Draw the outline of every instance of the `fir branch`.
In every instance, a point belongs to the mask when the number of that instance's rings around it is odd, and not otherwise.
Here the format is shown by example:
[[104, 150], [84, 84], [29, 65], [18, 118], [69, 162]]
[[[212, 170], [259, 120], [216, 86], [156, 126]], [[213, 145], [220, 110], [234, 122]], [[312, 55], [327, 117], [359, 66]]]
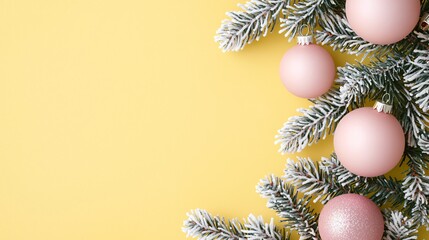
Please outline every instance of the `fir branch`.
[[327, 16], [340, 9], [343, 8], [345, 1], [341, 0], [304, 0], [302, 1], [295, 1], [295, 4], [291, 6], [287, 6], [287, 8], [283, 10], [284, 17], [280, 19], [281, 24], [280, 25], [281, 28], [280, 33], [284, 33], [285, 36], [289, 36], [289, 41], [293, 39], [299, 32], [302, 26], [307, 25], [311, 29], [315, 29], [317, 24], [318, 20], [323, 21]]
[[246, 229], [242, 231], [246, 234], [246, 239], [251, 240], [289, 240], [291, 236], [287, 233], [285, 233], [284, 229], [280, 230], [274, 225], [274, 221], [275, 220], [271, 219], [270, 223], [264, 223], [262, 216], [256, 217], [252, 215], [251, 214], [248, 218], [247, 222], [245, 223], [245, 227]]
[[285, 33], [284, 35], [289, 37], [289, 41], [293, 39], [296, 35], [300, 29], [299, 28], [307, 23], [311, 29], [315, 29], [317, 22], [317, 15], [318, 9], [324, 2], [324, 0], [305, 0], [303, 1], [299, 1], [292, 6], [288, 6], [287, 9], [283, 10], [283, 14], [285, 17], [280, 19], [281, 24], [280, 25], [281, 29], [279, 33]]
[[399, 56], [392, 56], [394, 57], [389, 57], [384, 61], [371, 62], [369, 65], [364, 65], [359, 63], [355, 66], [347, 63], [346, 66], [338, 69], [338, 74], [340, 77], [340, 84], [342, 85], [340, 89], [342, 102], [346, 102], [352, 100], [357, 103], [362, 104], [367, 96], [371, 99], [378, 98], [380, 94], [386, 92], [392, 94], [394, 93], [392, 89], [394, 82], [402, 81], [401, 80], [403, 72], [403, 67], [406, 61]]
[[414, 98], [416, 102], [423, 112], [429, 112], [429, 83], [427, 80], [429, 77], [429, 50], [417, 49], [414, 52], [415, 58], [409, 62], [411, 63], [404, 77], [406, 85], [410, 90], [410, 95]]
[[379, 45], [368, 42], [357, 35], [351, 28], [349, 24], [344, 11], [340, 11], [335, 14], [326, 14], [325, 18], [318, 20], [322, 30], [318, 30], [316, 36], [316, 41], [324, 45], [327, 44], [335, 50], [338, 50], [353, 55], [359, 55], [364, 53], [363, 60], [368, 54], [371, 58], [378, 59], [384, 59], [388, 56], [396, 54], [407, 55], [413, 51], [417, 44], [414, 40], [416, 38], [412, 34], [403, 40], [397, 43], [388, 45]]
[[289, 240], [289, 235], [282, 229], [278, 229], [274, 224], [273, 218], [269, 223], [264, 223], [262, 217], [256, 217], [250, 214], [245, 224], [241, 223], [235, 219], [226, 221], [225, 219], [217, 216], [213, 216], [204, 210], [197, 209], [187, 214], [188, 218], [184, 223], [183, 231], [189, 236], [203, 240], [210, 240], [214, 239], [223, 240], [246, 240], [244, 239], [253, 240]]
[[217, 216], [214, 217], [204, 210], [197, 209], [187, 214], [188, 218], [184, 223], [183, 231], [189, 236], [204, 240], [214, 239], [225, 240], [240, 240], [245, 238], [245, 234], [243, 232], [244, 225], [236, 220], [232, 220], [226, 221], [224, 219]]
[[[414, 33], [416, 36], [420, 41], [420, 42], [424, 44], [424, 43], [429, 42], [429, 33], [426, 32], [414, 31]], [[428, 7], [429, 9], [429, 5], [428, 3]], [[425, 1], [428, 2], [429, 2], [429, 1]]]
[[425, 133], [421, 135], [419, 139], [419, 147], [422, 149], [423, 153], [428, 154], [429, 156], [429, 133], [427, 132], [423, 132]]
[[336, 124], [347, 112], [347, 104], [342, 103], [338, 96], [339, 94], [338, 89], [333, 89], [318, 99], [313, 100], [314, 105], [307, 109], [298, 109], [298, 111], [304, 115], [291, 117], [278, 132], [275, 143], [280, 145], [279, 151], [283, 153], [301, 152], [306, 146], [316, 143], [321, 139], [323, 139], [335, 129]]
[[403, 206], [405, 201], [404, 197], [404, 193], [402, 191], [402, 180], [390, 177], [381, 176], [374, 178], [365, 178], [366, 182], [361, 185], [361, 193], [365, 195], [370, 195], [370, 199], [378, 205], [381, 206], [389, 202], [393, 208], [394, 207]]
[[402, 184], [402, 189], [405, 195], [405, 199], [411, 202], [413, 204], [408, 204], [408, 208], [411, 208], [411, 212], [414, 218], [418, 223], [422, 224], [429, 225], [429, 199], [428, 201], [429, 193], [429, 177], [425, 175], [425, 170], [428, 169], [429, 160], [429, 156], [425, 154], [419, 149], [408, 149], [406, 153], [408, 169], [406, 173], [406, 176]]
[[298, 232], [301, 237], [300, 239], [311, 239], [316, 240], [318, 239], [317, 224], [318, 214], [313, 211], [309, 205], [309, 197], [300, 198], [295, 190], [291, 185], [287, 184], [281, 179], [272, 175], [264, 179], [262, 179], [257, 187], [257, 192], [263, 197], [268, 199], [267, 207], [268, 207], [276, 211], [278, 215], [282, 218], [282, 222], [286, 222], [285, 226]]
[[[351, 191], [350, 185], [344, 184], [344, 180], [349, 179], [350, 174], [347, 170], [347, 173], [338, 177], [336, 176], [337, 172], [332, 167], [332, 162], [326, 158], [322, 159], [322, 162], [314, 162], [310, 159], [304, 158], [298, 158], [298, 162], [288, 159], [285, 171], [284, 179], [294, 185], [298, 190], [300, 192], [307, 196], [315, 196], [314, 202], [320, 201], [324, 204], [331, 199], [339, 195], [347, 193]], [[352, 182], [356, 176], [351, 176]]]
[[412, 240], [417, 239], [418, 230], [418, 226], [417, 226], [412, 218], [411, 219], [405, 216], [400, 211], [384, 210], [385, 226], [385, 231], [383, 239], [386, 240]]
[[243, 5], [238, 5], [243, 11], [233, 11], [225, 13], [230, 19], [223, 20], [221, 27], [216, 31], [215, 41], [219, 43], [219, 47], [224, 51], [238, 51], [243, 49], [246, 44], [251, 44], [254, 40], [258, 41], [261, 37], [265, 37], [268, 32], [272, 32], [276, 24], [276, 22], [282, 9], [283, 9], [288, 5], [290, 0], [252, 0]]
[[379, 207], [389, 201], [393, 206], [398, 206], [404, 203], [403, 193], [401, 187], [402, 182], [393, 178], [381, 176], [374, 178], [367, 178], [358, 176], [350, 172], [342, 165], [334, 154], [329, 158], [324, 158], [319, 162], [314, 162], [310, 159], [304, 158], [298, 158], [299, 162], [295, 162], [289, 159], [287, 165], [285, 172], [284, 179], [288, 182], [292, 183], [300, 192], [307, 196], [311, 195], [315, 197], [314, 202], [319, 201], [324, 204], [331, 199], [339, 195], [351, 192], [369, 196]]
[[316, 38], [317, 42], [323, 45], [327, 45], [331, 46], [334, 50], [338, 50], [341, 52], [345, 52], [352, 55], [359, 55], [365, 52], [364, 58], [370, 54], [378, 56], [384, 55], [391, 51], [393, 47], [392, 45], [380, 45], [372, 44], [364, 40], [360, 37], [356, 35], [354, 31], [351, 28], [347, 20], [344, 12], [339, 12], [341, 13], [330, 15], [326, 15], [324, 19], [318, 22], [322, 29], [316, 32]]

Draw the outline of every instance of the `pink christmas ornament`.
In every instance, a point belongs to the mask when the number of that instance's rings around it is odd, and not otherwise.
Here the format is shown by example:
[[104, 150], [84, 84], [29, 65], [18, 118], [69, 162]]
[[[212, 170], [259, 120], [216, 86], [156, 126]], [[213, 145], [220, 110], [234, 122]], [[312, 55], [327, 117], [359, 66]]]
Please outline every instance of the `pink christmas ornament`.
[[329, 90], [334, 82], [336, 71], [334, 62], [331, 56], [326, 50], [319, 46], [312, 43], [312, 36], [300, 36], [298, 39], [298, 44], [285, 53], [281, 61], [280, 68], [280, 76], [283, 83], [289, 92], [299, 97], [306, 98], [315, 98], [321, 96]]
[[389, 114], [392, 106], [378, 102], [374, 106], [377, 110], [367, 107], [357, 109], [347, 114], [339, 123], [335, 131], [334, 138], [334, 148], [338, 158], [345, 168], [357, 175], [367, 177], [373, 177], [383, 175], [395, 167], [401, 159], [405, 146], [405, 138], [403, 130], [399, 122], [393, 115]]
[[330, 200], [323, 208], [318, 221], [319, 231], [322, 240], [381, 240], [384, 230], [384, 221], [381, 212], [374, 202], [363, 196], [356, 194], [344, 194]]
[[351, 27], [356, 33], [360, 37], [367, 41], [375, 44], [386, 45], [394, 43], [399, 41], [406, 37], [412, 31], [419, 21], [420, 9], [420, 0], [346, 0], [346, 17]]

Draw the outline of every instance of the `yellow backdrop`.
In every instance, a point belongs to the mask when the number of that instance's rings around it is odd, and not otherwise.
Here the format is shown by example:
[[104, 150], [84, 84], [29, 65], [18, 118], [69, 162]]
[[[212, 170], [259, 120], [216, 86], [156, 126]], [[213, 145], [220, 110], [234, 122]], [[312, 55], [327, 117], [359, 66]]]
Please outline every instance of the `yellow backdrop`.
[[[253, 190], [259, 179], [270, 173], [281, 175], [288, 156], [281, 156], [273, 143], [276, 132], [298, 107], [307, 107], [309, 102], [290, 95], [279, 82], [278, 67], [281, 56], [291, 45], [280, 35], [274, 34], [246, 48], [243, 52], [222, 54], [212, 38], [227, 10], [236, 9], [237, 1], [219, 0], [215, 1], [67, 0], [0, 0], [0, 240], [36, 240], [185, 239], [181, 227], [186, 212], [195, 208], [203, 208], [226, 217], [246, 217], [250, 212], [267, 218], [276, 216]], [[332, 153], [331, 137], [297, 155], [318, 158]], [[345, 64], [346, 57], [333, 52], [337, 65]]]

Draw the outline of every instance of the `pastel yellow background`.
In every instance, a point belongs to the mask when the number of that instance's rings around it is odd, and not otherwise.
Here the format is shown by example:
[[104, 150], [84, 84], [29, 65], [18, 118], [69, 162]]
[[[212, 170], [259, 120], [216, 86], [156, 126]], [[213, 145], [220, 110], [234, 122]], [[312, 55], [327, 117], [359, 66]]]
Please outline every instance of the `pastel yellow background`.
[[[276, 216], [254, 190], [258, 180], [271, 172], [281, 176], [287, 156], [281, 156], [273, 143], [276, 132], [298, 107], [307, 107], [309, 102], [289, 95], [278, 80], [278, 66], [281, 56], [293, 43], [287, 43], [284, 37], [274, 34], [246, 48], [243, 52], [222, 54], [212, 38], [227, 10], [236, 9], [237, 1], [219, 0], [215, 1], [63, 0], [0, 0], [0, 240], [53, 240], [186, 239], [180, 228], [188, 210], [202, 208], [227, 217], [245, 218], [250, 212], [268, 218]], [[297, 155], [318, 158], [332, 153], [331, 137]], [[334, 53], [337, 66], [354, 58]]]

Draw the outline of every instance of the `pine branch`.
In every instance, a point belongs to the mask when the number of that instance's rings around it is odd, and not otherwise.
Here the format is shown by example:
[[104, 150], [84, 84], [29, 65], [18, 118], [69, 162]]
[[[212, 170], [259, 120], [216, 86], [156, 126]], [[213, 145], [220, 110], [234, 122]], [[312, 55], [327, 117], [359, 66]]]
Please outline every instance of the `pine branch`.
[[[423, 44], [429, 42], [429, 33], [425, 32], [414, 31], [414, 33], [418, 39], [419, 39], [421, 44]], [[426, 1], [428, 6], [429, 9], [429, 1]]]
[[188, 218], [184, 223], [183, 231], [189, 236], [203, 240], [210, 240], [214, 239], [223, 240], [246, 240], [244, 239], [253, 240], [289, 240], [289, 235], [282, 229], [278, 229], [274, 224], [273, 218], [269, 223], [264, 223], [262, 217], [256, 217], [250, 214], [245, 224], [241, 223], [235, 219], [226, 221], [225, 219], [217, 216], [213, 216], [206, 211], [197, 209], [187, 214]]
[[391, 51], [394, 45], [380, 45], [372, 44], [364, 40], [358, 36], [354, 32], [349, 25], [344, 12], [340, 12], [337, 14], [329, 15], [327, 14], [323, 20], [319, 21], [319, 25], [320, 25], [322, 29], [316, 32], [316, 38], [317, 42], [323, 45], [327, 45], [331, 46], [334, 50], [338, 50], [341, 52], [345, 52], [352, 55], [359, 55], [364, 53], [364, 59], [367, 55], [371, 54], [375, 56], [381, 56], [385, 55]]
[[281, 28], [280, 33], [284, 33], [285, 36], [289, 36], [289, 41], [293, 39], [299, 33], [302, 26], [307, 25], [312, 29], [316, 27], [318, 20], [323, 21], [327, 16], [332, 14], [342, 8], [343, 8], [345, 1], [341, 0], [305, 0], [301, 1], [295, 1], [295, 4], [291, 6], [287, 6], [287, 8], [283, 10], [283, 15], [284, 17], [280, 19], [281, 24], [280, 25]]
[[419, 107], [425, 112], [429, 112], [429, 83], [427, 80], [429, 77], [429, 50], [417, 49], [414, 51], [415, 57], [411, 62], [410, 66], [407, 71], [404, 77], [406, 85], [410, 90], [410, 94], [415, 100]]
[[419, 147], [422, 149], [423, 153], [428, 154], [429, 156], [429, 133], [427, 132], [423, 132], [425, 133], [421, 135], [419, 139]]
[[403, 181], [390, 177], [381, 176], [374, 178], [366, 178], [366, 182], [361, 185], [361, 193], [365, 195], [370, 195], [370, 199], [374, 202], [379, 206], [382, 206], [387, 203], [390, 203], [392, 207], [399, 207], [399, 206], [403, 207], [405, 201], [404, 194], [401, 189]]
[[244, 239], [245, 235], [243, 232], [244, 225], [236, 220], [232, 220], [226, 221], [222, 218], [216, 216], [214, 217], [204, 210], [197, 209], [187, 214], [188, 218], [184, 223], [183, 231], [189, 236], [204, 240], [214, 239], [225, 240], [237, 240]]
[[405, 195], [405, 199], [411, 202], [413, 204], [408, 204], [414, 219], [420, 224], [429, 225], [429, 199], [429, 178], [424, 171], [427, 170], [429, 165], [429, 156], [423, 153], [418, 149], [410, 149], [406, 152], [407, 160], [408, 170], [407, 170], [405, 179], [402, 185], [402, 189]]
[[258, 218], [252, 215], [251, 214], [248, 218], [247, 222], [245, 224], [246, 229], [242, 231], [246, 234], [246, 239], [251, 240], [265, 240], [263, 239], [272, 240], [289, 240], [290, 238], [288, 233], [285, 233], [284, 229], [280, 230], [274, 225], [274, 221], [275, 220], [271, 219], [270, 223], [264, 223], [263, 219], [260, 215]]
[[409, 219], [409, 218], [405, 216], [400, 211], [384, 210], [385, 226], [385, 231], [383, 239], [386, 240], [412, 240], [417, 239], [418, 227], [415, 223], [413, 219]]
[[305, 147], [316, 143], [321, 139], [325, 139], [327, 135], [332, 133], [337, 123], [347, 112], [347, 104], [341, 102], [338, 96], [339, 94], [338, 89], [333, 89], [326, 94], [313, 101], [315, 104], [308, 109], [298, 109], [298, 111], [304, 115], [291, 117], [278, 132], [275, 143], [280, 145], [279, 151], [283, 153], [301, 152]]
[[285, 172], [284, 179], [294, 185], [298, 190], [306, 195], [315, 197], [314, 202], [320, 201], [324, 204], [331, 199], [339, 195], [352, 192], [369, 196], [379, 207], [389, 201], [393, 206], [398, 206], [404, 203], [403, 193], [401, 187], [402, 182], [392, 178], [382, 176], [374, 178], [369, 178], [361, 177], [349, 172], [339, 161], [334, 154], [329, 158], [322, 158], [322, 162], [315, 162], [310, 159], [300, 158], [298, 162], [288, 160]]
[[257, 187], [257, 192], [263, 197], [268, 199], [267, 207], [268, 207], [276, 211], [278, 215], [282, 218], [282, 222], [285, 222], [285, 226], [298, 232], [301, 237], [300, 239], [311, 239], [316, 240], [318, 239], [317, 224], [318, 214], [316, 213], [310, 208], [309, 203], [310, 198], [306, 197], [300, 198], [294, 188], [279, 178], [272, 175], [264, 179], [262, 179]]
[[219, 47], [224, 51], [238, 51], [243, 49], [246, 44], [251, 44], [254, 40], [258, 41], [261, 37], [265, 37], [267, 33], [272, 32], [276, 24], [276, 22], [282, 9], [289, 5], [290, 0], [252, 0], [243, 5], [238, 5], [243, 11], [235, 11], [227, 12], [227, 16], [230, 18], [223, 21], [220, 28], [216, 31], [215, 41], [219, 43]]
[[322, 162], [314, 162], [310, 159], [304, 158], [298, 158], [298, 162], [288, 159], [285, 171], [284, 179], [292, 184], [301, 192], [306, 196], [315, 196], [314, 202], [320, 201], [324, 204], [331, 199], [339, 195], [351, 192], [351, 186], [343, 183], [345, 179], [347, 183], [355, 180], [356, 176], [348, 177], [352, 175], [347, 170], [347, 173], [337, 178], [336, 168], [332, 168], [332, 162], [326, 158], [322, 159]]

